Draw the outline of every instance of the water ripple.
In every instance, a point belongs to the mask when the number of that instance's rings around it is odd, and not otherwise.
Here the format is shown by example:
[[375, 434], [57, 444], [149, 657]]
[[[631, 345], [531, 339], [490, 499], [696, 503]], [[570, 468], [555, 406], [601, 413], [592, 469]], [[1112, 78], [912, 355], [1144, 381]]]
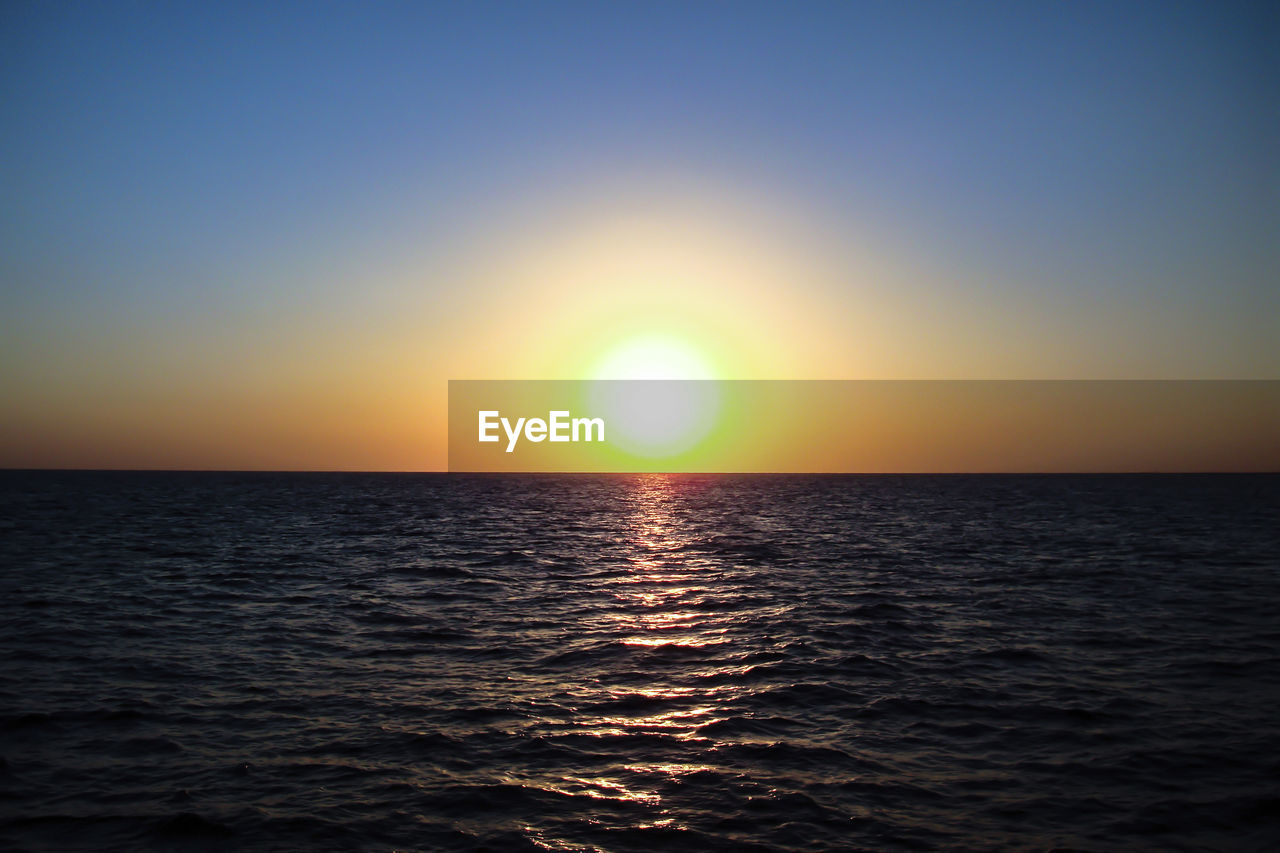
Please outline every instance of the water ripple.
[[0, 637], [0, 847], [19, 849], [742, 851], [948, 849], [1274, 849], [1280, 836], [1280, 637], [1274, 615], [1280, 600], [1280, 477], [777, 477], [100, 474], [8, 472], [0, 476]]

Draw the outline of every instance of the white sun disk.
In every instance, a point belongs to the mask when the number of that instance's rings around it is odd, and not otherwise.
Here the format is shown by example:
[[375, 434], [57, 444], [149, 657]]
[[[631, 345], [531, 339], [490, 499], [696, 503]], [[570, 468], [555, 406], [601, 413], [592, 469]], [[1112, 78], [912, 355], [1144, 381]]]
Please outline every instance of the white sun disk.
[[713, 379], [712, 369], [696, 349], [680, 341], [669, 337], [656, 335], [627, 340], [605, 355], [592, 375], [596, 380], [645, 380], [641, 381], [602, 381], [594, 384], [594, 402], [609, 424], [611, 442], [628, 452], [647, 457], [671, 456], [695, 446], [712, 428], [719, 406], [719, 389]]
[[710, 367], [702, 356], [692, 347], [678, 340], [663, 336], [646, 336], [625, 341], [607, 353], [597, 366], [593, 374], [594, 379], [625, 379], [702, 380], [714, 378]]

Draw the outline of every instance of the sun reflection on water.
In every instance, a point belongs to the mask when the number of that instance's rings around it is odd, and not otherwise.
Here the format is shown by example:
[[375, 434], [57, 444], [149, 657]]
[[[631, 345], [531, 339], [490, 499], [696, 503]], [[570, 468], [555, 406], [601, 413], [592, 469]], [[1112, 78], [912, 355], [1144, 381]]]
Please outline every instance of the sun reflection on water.
[[[716, 607], [717, 564], [699, 554], [682, 491], [697, 486], [684, 477], [660, 475], [636, 476], [628, 498], [632, 510], [622, 536], [626, 574], [613, 580], [612, 605], [584, 619], [603, 630], [617, 643], [635, 649], [637, 673], [650, 673], [642, 684], [629, 677], [618, 683], [581, 684], [575, 694], [576, 711], [567, 721], [567, 733], [601, 739], [601, 749], [617, 749], [619, 737], [666, 738], [671, 744], [686, 744], [689, 755], [707, 755], [717, 744], [702, 731], [727, 717], [726, 704], [737, 692], [714, 678], [742, 670], [739, 665], [724, 665], [719, 648], [731, 644], [725, 617]], [[568, 773], [539, 785], [545, 791], [644, 808], [644, 818], [626, 820], [628, 827], [680, 828], [678, 822], [664, 808], [664, 790], [679, 785], [679, 778], [715, 768], [698, 760], [637, 763], [620, 756], [621, 760], [599, 773]], [[568, 850], [544, 828], [529, 833], [532, 841], [548, 849]]]
[[714, 625], [706, 606], [711, 591], [706, 584], [709, 566], [690, 555], [695, 543], [680, 515], [679, 490], [690, 487], [686, 479], [667, 475], [649, 475], [637, 479], [631, 497], [634, 509], [628, 533], [630, 574], [617, 585], [613, 596], [620, 607], [612, 615], [625, 645], [655, 647], [671, 646], [698, 647], [724, 642], [725, 629]]

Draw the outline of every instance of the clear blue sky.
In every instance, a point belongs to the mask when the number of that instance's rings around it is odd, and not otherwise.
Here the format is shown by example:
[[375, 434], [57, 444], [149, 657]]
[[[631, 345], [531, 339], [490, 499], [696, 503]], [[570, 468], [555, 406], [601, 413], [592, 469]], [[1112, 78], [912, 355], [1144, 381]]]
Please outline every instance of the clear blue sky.
[[[302, 306], [338, 315], [380, 284], [353, 271], [380, 255], [427, 257], [527, 200], [627, 179], [686, 181], [691, 175], [774, 194], [866, 242], [891, 234], [891, 249], [945, 273], [911, 298], [973, 286], [972, 304], [1003, 312], [993, 333], [1036, 337], [1036, 326], [1067, 315], [1080, 334], [1046, 333], [1056, 348], [1036, 365], [1055, 375], [1275, 377], [1279, 366], [1280, 79], [1276, 4], [1151, 2], [865, 3], [5, 3], [0, 10], [0, 346], [5, 394], [15, 399], [33, 387], [82, 387], [111, 378], [53, 365], [60, 359], [94, 363], [103, 341], [124, 336], [161, 361], [175, 345], [160, 329], [234, 340], [262, 334], [255, 317], [286, 315]], [[457, 297], [447, 276], [423, 276], [425, 302]], [[821, 296], [834, 312], [847, 306], [835, 280]]]

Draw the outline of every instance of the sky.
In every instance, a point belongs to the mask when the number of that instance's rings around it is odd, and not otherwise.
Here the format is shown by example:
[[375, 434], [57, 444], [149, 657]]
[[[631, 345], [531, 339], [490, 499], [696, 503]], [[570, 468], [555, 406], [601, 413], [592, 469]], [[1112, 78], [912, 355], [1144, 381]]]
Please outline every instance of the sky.
[[1279, 17], [1274, 4], [1210, 3], [62, 3], [7, 2], [0, 12], [0, 467], [438, 470], [445, 467], [448, 379], [595, 379], [638, 341], [666, 341], [724, 379], [1280, 379], [1280, 104]]

